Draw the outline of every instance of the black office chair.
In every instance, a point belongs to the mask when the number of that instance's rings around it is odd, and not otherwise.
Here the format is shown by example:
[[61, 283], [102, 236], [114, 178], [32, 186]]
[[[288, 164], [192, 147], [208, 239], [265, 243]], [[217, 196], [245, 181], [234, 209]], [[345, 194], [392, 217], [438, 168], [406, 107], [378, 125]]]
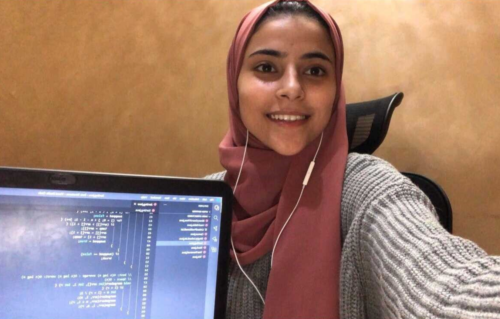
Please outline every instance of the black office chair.
[[[372, 154], [382, 143], [386, 136], [394, 109], [399, 106], [405, 94], [400, 92], [394, 94], [380, 99], [357, 103], [347, 104], [346, 108], [347, 128], [349, 147], [349, 152], [354, 152], [368, 154]], [[452, 208], [449, 200], [443, 189], [437, 183], [426, 177], [415, 173], [401, 172], [406, 176], [427, 195], [436, 209], [441, 225], [451, 233], [452, 231]]]

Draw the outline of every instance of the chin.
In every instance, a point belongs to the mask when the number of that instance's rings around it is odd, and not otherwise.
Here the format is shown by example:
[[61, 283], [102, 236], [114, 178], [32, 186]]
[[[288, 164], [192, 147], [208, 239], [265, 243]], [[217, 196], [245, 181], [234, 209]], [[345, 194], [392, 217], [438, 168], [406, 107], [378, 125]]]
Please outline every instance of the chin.
[[304, 148], [305, 147], [271, 147], [271, 149], [272, 149], [277, 153], [284, 156], [292, 156], [297, 154], [301, 152]]

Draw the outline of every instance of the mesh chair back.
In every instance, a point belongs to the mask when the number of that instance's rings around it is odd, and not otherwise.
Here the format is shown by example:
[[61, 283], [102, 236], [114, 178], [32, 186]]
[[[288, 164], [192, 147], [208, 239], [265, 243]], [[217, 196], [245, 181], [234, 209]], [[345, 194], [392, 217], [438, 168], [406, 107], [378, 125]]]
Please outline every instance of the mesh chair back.
[[386, 136], [394, 109], [400, 104], [404, 96], [401, 92], [391, 95], [380, 99], [357, 103], [347, 104], [346, 111], [347, 126], [349, 143], [349, 152], [354, 152], [368, 154], [372, 154], [382, 143]]

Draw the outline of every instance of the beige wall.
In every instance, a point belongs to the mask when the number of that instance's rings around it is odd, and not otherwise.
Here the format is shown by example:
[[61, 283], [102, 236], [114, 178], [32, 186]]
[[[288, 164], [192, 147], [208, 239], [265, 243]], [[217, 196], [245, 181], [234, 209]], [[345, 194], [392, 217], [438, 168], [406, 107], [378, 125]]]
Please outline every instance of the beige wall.
[[[243, 13], [262, 1], [208, 0], [187, 1], [177, 0], [40, 0], [36, 1], [2, 0], [0, 7], [0, 165], [150, 174], [198, 176], [220, 169], [216, 148], [227, 128], [225, 72], [225, 56], [235, 29]], [[406, 97], [395, 115], [386, 141], [376, 154], [395, 164], [398, 169], [425, 174], [439, 182], [448, 193], [454, 207], [455, 233], [476, 241], [490, 253], [500, 254], [500, 149], [497, 145], [500, 140], [500, 89], [500, 2], [493, 0], [377, 0], [316, 0], [316, 4], [328, 9], [337, 20], [343, 32], [346, 48], [345, 80], [348, 102], [365, 100], [403, 91]]]

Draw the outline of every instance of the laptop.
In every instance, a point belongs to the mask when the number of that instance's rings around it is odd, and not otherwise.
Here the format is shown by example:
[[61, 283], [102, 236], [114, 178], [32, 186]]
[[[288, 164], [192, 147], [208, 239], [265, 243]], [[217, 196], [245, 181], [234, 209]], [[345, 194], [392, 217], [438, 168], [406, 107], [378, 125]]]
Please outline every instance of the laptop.
[[62, 171], [0, 168], [0, 318], [5, 319], [212, 319], [224, 319], [230, 234], [232, 193], [230, 187], [220, 181]]

